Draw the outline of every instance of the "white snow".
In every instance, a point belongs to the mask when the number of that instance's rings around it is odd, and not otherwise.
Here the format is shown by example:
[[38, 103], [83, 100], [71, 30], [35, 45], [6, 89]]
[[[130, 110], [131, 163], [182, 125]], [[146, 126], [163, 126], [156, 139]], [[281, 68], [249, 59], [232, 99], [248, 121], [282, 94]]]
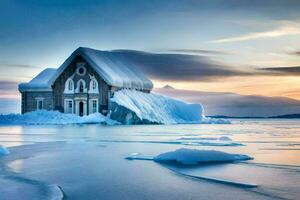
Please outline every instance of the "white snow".
[[76, 56], [81, 55], [96, 71], [104, 80], [108, 84], [112, 86], [120, 87], [137, 89], [146, 90], [152, 90], [153, 86], [152, 82], [132, 63], [124, 56], [120, 53], [109, 51], [102, 51], [94, 49], [84, 47], [80, 47], [71, 54], [71, 55], [58, 69], [55, 75], [50, 79], [52, 84], [57, 78], [73, 60]]
[[8, 149], [5, 147], [1, 145], [0, 146], [0, 156], [8, 155], [10, 153]]
[[55, 81], [74, 59], [76, 56], [81, 55], [88, 63], [104, 80], [107, 84], [112, 86], [119, 87], [129, 88], [143, 90], [151, 90], [153, 87], [153, 83], [139, 70], [137, 66], [131, 62], [123, 55], [119, 52], [107, 51], [102, 51], [94, 49], [84, 47], [80, 47], [74, 51], [65, 61], [58, 69], [48, 68], [43, 71], [28, 83], [23, 83], [19, 85], [19, 90], [24, 91], [36, 90], [51, 91], [51, 86]]
[[106, 117], [99, 113], [95, 113], [87, 116], [80, 117], [76, 115], [72, 114], [64, 114], [57, 111], [51, 111], [39, 110], [41, 111], [37, 111], [26, 113], [22, 115], [18, 114], [0, 115], [0, 124], [23, 124], [27, 125], [48, 124], [81, 124], [98, 123], [111, 125], [115, 124], [119, 124], [119, 123]]
[[203, 116], [203, 109], [201, 104], [189, 104], [181, 101], [157, 94], [140, 92], [135, 90], [124, 89], [119, 91], [115, 92], [114, 97], [110, 100], [132, 111], [136, 114], [138, 118], [142, 120], [144, 119], [152, 122], [166, 124], [189, 123], [201, 123]]
[[52, 91], [50, 81], [53, 76], [56, 72], [57, 69], [53, 68], [47, 68], [41, 72], [34, 78], [28, 83], [21, 83], [19, 86], [19, 90], [22, 91], [38, 90], [41, 91]]
[[182, 148], [175, 151], [173, 151], [169, 152], [160, 154], [160, 155], [154, 157], [154, 161], [159, 162], [164, 162], [175, 161], [182, 164], [187, 165], [196, 165], [202, 163], [207, 163], [232, 162], [237, 161], [248, 160], [252, 159], [252, 158], [246, 155], [238, 154], [230, 154], [225, 152], [213, 150], [201, 150]]

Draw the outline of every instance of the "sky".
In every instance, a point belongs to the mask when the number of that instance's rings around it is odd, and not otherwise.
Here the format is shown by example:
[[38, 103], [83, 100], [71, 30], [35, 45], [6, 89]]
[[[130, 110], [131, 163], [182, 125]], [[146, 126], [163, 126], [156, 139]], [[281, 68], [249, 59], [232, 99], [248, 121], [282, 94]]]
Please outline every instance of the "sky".
[[0, 100], [20, 99], [17, 87], [20, 82], [27, 82], [45, 68], [50, 67], [59, 67], [63, 62], [74, 50], [80, 46], [126, 53], [135, 62], [140, 64], [142, 70], [153, 80], [155, 87], [161, 87], [167, 84], [179, 89], [185, 89], [214, 92], [231, 92], [243, 95], [255, 95], [287, 97], [300, 100], [300, 1], [292, 0], [176, 0], [169, 1], [161, 0], [142, 1], [138, 0], [92, 0], [88, 1], [84, 0], [53, 0], [49, 1], [43, 0], [0, 0]]

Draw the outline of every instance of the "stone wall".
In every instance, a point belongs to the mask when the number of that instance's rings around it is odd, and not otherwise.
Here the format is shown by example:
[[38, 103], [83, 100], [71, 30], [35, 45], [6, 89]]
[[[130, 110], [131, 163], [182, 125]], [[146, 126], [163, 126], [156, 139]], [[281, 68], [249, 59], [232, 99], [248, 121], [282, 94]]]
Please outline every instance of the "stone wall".
[[43, 109], [48, 110], [53, 110], [53, 96], [52, 92], [23, 92], [22, 95], [22, 113], [29, 112], [37, 110], [37, 100], [39, 99], [43, 100]]

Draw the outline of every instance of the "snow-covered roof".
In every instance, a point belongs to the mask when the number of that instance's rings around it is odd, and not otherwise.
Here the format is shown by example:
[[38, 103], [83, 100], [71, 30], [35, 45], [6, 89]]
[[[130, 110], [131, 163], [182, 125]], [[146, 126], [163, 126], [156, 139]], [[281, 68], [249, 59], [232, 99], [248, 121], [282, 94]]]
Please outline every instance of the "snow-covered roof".
[[[102, 51], [84, 47], [80, 47], [75, 50], [59, 68], [55, 72], [48, 75], [43, 76], [41, 75], [44, 71], [27, 84], [20, 84], [19, 88], [21, 91], [25, 89], [33, 89], [35, 86], [38, 89], [47, 85], [47, 88], [51, 88], [51, 87], [55, 81], [60, 75], [69, 65], [73, 61], [76, 56], [82, 56], [86, 61], [104, 80], [107, 84], [113, 86], [118, 87], [135, 89], [144, 90], [151, 90], [153, 87], [153, 83], [139, 70], [137, 66], [131, 62], [122, 54], [111, 51]], [[35, 78], [34, 84], [30, 84]], [[42, 79], [45, 78], [45, 80]]]
[[53, 77], [57, 70], [56, 68], [46, 68], [41, 72], [34, 78], [29, 82], [27, 83], [23, 83], [19, 84], [19, 90], [22, 91], [32, 91], [30, 90], [39, 91], [52, 91], [50, 81], [52, 77]]

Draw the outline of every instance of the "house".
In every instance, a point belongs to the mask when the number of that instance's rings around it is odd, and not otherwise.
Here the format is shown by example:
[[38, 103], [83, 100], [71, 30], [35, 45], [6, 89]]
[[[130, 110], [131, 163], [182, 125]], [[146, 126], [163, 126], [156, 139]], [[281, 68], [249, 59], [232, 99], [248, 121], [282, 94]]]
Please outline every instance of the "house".
[[44, 70], [29, 82], [19, 84], [19, 90], [22, 95], [22, 106], [21, 111], [24, 113], [42, 109], [49, 110], [57, 110], [66, 113], [73, 113], [80, 116], [87, 115], [92, 113], [99, 112], [103, 114], [107, 114], [109, 109], [109, 99], [113, 96], [114, 92], [123, 88], [136, 90], [148, 93], [152, 90], [153, 86], [152, 82], [142, 73], [137, 68], [134, 64], [127, 60], [121, 53], [114, 51], [102, 51], [89, 48], [80, 47], [71, 54], [59, 68], [48, 68]]

